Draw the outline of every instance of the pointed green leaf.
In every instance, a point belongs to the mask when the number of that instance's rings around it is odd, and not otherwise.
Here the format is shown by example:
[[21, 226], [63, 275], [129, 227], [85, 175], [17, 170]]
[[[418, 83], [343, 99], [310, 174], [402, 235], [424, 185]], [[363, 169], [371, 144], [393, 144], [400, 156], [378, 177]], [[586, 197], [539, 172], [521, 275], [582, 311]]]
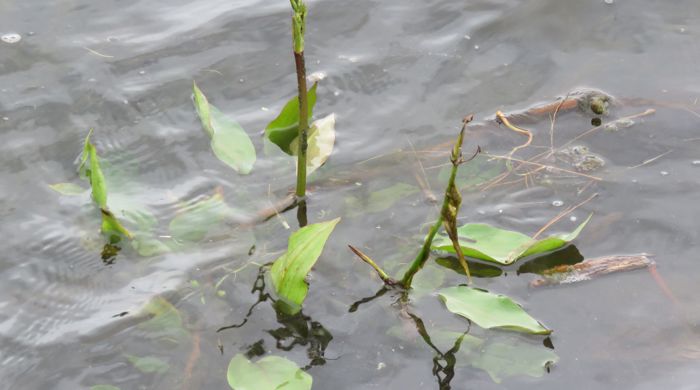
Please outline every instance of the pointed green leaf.
[[[556, 235], [540, 240], [536, 240], [518, 232], [500, 229], [486, 224], [467, 224], [458, 228], [458, 236], [471, 240], [461, 240], [460, 245], [466, 256], [472, 257], [505, 265], [511, 264], [517, 260], [527, 256], [537, 255], [561, 248], [576, 238], [591, 218], [591, 215], [572, 232], [568, 234]], [[432, 249], [454, 253], [454, 249], [448, 237], [439, 236], [433, 242]]]
[[329, 221], [305, 226], [290, 236], [286, 253], [276, 260], [270, 271], [271, 276], [276, 292], [284, 301], [293, 305], [301, 305], [307, 295], [308, 287], [305, 278], [319, 257], [327, 240], [340, 218]]
[[[335, 129], [335, 115], [334, 113], [315, 121], [310, 127], [308, 135], [307, 160], [307, 175], [309, 175], [325, 163], [333, 151], [336, 136]], [[290, 143], [290, 149], [293, 155], [297, 155], [299, 138], [297, 137]]]
[[194, 104], [204, 129], [211, 138], [211, 146], [213, 151], [217, 158], [241, 174], [249, 174], [251, 171], [256, 160], [256, 154], [254, 146], [250, 138], [240, 125], [235, 121], [227, 117], [214, 106], [210, 104], [205, 96], [195, 83], [193, 84], [194, 98]]
[[93, 129], [90, 129], [89, 132], [84, 141], [84, 145], [80, 160], [78, 171], [79, 175], [83, 178], [87, 178], [86, 167], [85, 167], [87, 160], [89, 156], [89, 150], [90, 138], [93, 132]]
[[163, 374], [169, 370], [169, 364], [166, 362], [158, 358], [149, 356], [142, 357], [131, 355], [126, 354], [127, 359], [135, 368], [144, 373], [156, 373]]
[[449, 311], [462, 316], [472, 321], [484, 329], [496, 328], [538, 334], [550, 334], [551, 330], [547, 329], [540, 323], [525, 312], [522, 307], [509, 298], [503, 295], [495, 294], [464, 286], [457, 286], [444, 289], [440, 291], [439, 295]]
[[92, 189], [92, 194], [93, 198], [99, 207], [103, 209], [107, 208], [107, 190], [104, 175], [101, 169], [96, 149], [90, 142], [87, 145], [90, 163], [89, 175], [89, 179]]
[[[291, 144], [294, 139], [298, 137], [298, 126], [300, 117], [298, 96], [295, 96], [287, 102], [278, 116], [271, 122], [267, 126], [265, 130], [266, 137], [286, 153], [294, 156], [296, 152], [291, 148]], [[316, 101], [316, 93], [317, 83], [315, 83], [308, 92], [307, 98], [308, 106], [308, 117], [311, 118]]]
[[78, 185], [71, 183], [58, 183], [49, 185], [51, 189], [63, 195], [73, 196], [74, 195], [80, 195], [84, 193], [86, 189]]
[[245, 358], [242, 354], [238, 354], [231, 361], [227, 370], [227, 378], [229, 386], [234, 390], [311, 390], [313, 380], [311, 376], [299, 368], [294, 362], [279, 356], [268, 356], [261, 359], [254, 363]]
[[111, 212], [105, 209], [101, 209], [102, 217], [102, 222], [101, 229], [102, 233], [109, 236], [114, 235], [122, 235], [130, 239], [133, 238], [132, 234], [127, 230]]

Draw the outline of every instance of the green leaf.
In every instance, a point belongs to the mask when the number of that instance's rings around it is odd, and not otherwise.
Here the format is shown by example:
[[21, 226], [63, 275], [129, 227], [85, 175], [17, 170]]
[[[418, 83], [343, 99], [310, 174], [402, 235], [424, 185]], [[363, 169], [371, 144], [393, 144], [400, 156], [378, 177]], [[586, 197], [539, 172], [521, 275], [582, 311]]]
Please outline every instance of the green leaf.
[[84, 193], [86, 189], [78, 185], [71, 183], [58, 183], [49, 185], [51, 189], [63, 195], [73, 196], [74, 195], [80, 195]]
[[193, 204], [187, 207], [172, 220], [169, 225], [169, 229], [173, 238], [179, 241], [189, 241], [194, 242], [201, 241], [209, 231], [218, 225], [228, 217], [233, 217], [235, 213], [224, 201], [222, 196], [218, 193], [213, 196]]
[[87, 146], [90, 164], [89, 175], [89, 179], [92, 189], [92, 194], [93, 198], [99, 207], [103, 209], [107, 209], [107, 190], [104, 175], [101, 169], [96, 149], [90, 142]]
[[[331, 114], [323, 118], [315, 121], [310, 127], [308, 135], [307, 160], [307, 175], [309, 175], [325, 163], [333, 151], [336, 136], [335, 131], [335, 114]], [[298, 147], [298, 136], [291, 142], [290, 147], [293, 155], [297, 155]]]
[[102, 233], [109, 236], [114, 235], [122, 235], [132, 240], [133, 236], [119, 221], [111, 212], [105, 209], [101, 209], [102, 217], [102, 222], [101, 229]]
[[128, 361], [136, 368], [140, 371], [144, 373], [154, 373], [163, 374], [169, 370], [169, 364], [158, 358], [149, 356], [144, 357], [140, 357], [126, 354]]
[[250, 138], [240, 125], [235, 121], [227, 117], [214, 106], [210, 104], [205, 96], [195, 83], [193, 83], [194, 99], [194, 104], [204, 129], [211, 138], [211, 146], [214, 153], [220, 160], [241, 174], [249, 174], [252, 170], [254, 164], [256, 160], [256, 151]]
[[[278, 116], [271, 122], [267, 126], [265, 130], [265, 134], [268, 139], [275, 144], [282, 150], [289, 155], [294, 155], [297, 153], [290, 147], [293, 140], [298, 137], [298, 128], [300, 115], [299, 112], [299, 105], [298, 96], [295, 96], [287, 102]], [[316, 101], [316, 93], [317, 83], [315, 83], [308, 92], [307, 98], [308, 106], [308, 117], [311, 118]]]
[[542, 377], [549, 366], [557, 362], [559, 358], [553, 350], [544, 347], [525, 343], [520, 340], [508, 340], [508, 342], [492, 342], [482, 348], [479, 354], [475, 356], [470, 356], [470, 365], [488, 372], [494, 382], [499, 383], [505, 378], [513, 376], [525, 375], [537, 378]]
[[[542, 254], [563, 247], [576, 238], [591, 218], [592, 214], [572, 232], [567, 234], [554, 235], [541, 240], [536, 240], [518, 232], [500, 229], [486, 224], [466, 224], [457, 229], [459, 237], [468, 238], [471, 242], [461, 239], [460, 244], [465, 255], [476, 258], [505, 265], [509, 265], [522, 258], [529, 256]], [[451, 253], [455, 252], [451, 242], [448, 237], [438, 236], [433, 243], [432, 249], [446, 251]]]
[[90, 388], [90, 390], [120, 390], [120, 388], [110, 385], [95, 385]]
[[484, 329], [497, 328], [536, 334], [550, 334], [551, 330], [546, 328], [524, 311], [522, 307], [506, 296], [495, 294], [464, 286], [457, 286], [444, 289], [440, 291], [439, 295], [449, 311], [462, 316], [472, 321]]
[[166, 339], [178, 341], [186, 339], [189, 333], [184, 329], [182, 316], [178, 310], [169, 302], [160, 296], [156, 296], [145, 305], [140, 314], [149, 318], [137, 326], [154, 338], [161, 339]]
[[305, 278], [319, 257], [327, 240], [340, 218], [329, 221], [305, 226], [290, 236], [286, 253], [276, 260], [270, 270], [272, 281], [278, 295], [287, 303], [298, 306], [302, 304], [308, 292], [308, 287]]
[[90, 138], [93, 132], [93, 129], [90, 129], [89, 132], [84, 141], [84, 145], [80, 160], [78, 171], [79, 175], [83, 178], [87, 178], [86, 165], [87, 160], [89, 156], [89, 152]]
[[233, 390], [311, 390], [313, 378], [297, 366], [294, 362], [279, 356], [267, 356], [253, 363], [246, 359], [242, 354], [238, 354], [231, 360], [227, 370], [227, 377], [228, 383]]

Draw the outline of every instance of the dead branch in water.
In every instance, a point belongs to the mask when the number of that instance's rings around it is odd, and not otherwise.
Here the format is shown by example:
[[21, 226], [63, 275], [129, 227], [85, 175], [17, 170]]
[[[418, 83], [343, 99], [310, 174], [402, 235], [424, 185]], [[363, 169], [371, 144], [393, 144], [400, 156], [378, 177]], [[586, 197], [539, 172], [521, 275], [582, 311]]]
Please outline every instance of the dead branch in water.
[[635, 255], [620, 255], [606, 256], [584, 261], [580, 263], [572, 265], [562, 265], [554, 267], [544, 271], [539, 279], [536, 279], [530, 282], [530, 287], [538, 287], [574, 283], [589, 280], [604, 275], [616, 272], [628, 271], [650, 267], [656, 263], [650, 259], [648, 254], [637, 254]]

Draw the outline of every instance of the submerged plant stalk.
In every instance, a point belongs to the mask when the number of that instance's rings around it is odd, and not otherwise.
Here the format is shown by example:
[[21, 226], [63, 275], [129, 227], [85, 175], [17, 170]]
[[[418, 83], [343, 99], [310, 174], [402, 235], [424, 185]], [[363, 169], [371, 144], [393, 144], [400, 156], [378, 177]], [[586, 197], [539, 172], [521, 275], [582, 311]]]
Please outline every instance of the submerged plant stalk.
[[298, 144], [297, 159], [297, 179], [295, 195], [299, 198], [305, 197], [306, 189], [306, 162], [308, 142], [308, 102], [306, 82], [306, 74], [304, 52], [304, 43], [305, 21], [307, 10], [303, 0], [290, 0], [291, 5], [294, 12], [292, 19], [293, 40], [295, 64], [297, 77], [299, 108]]

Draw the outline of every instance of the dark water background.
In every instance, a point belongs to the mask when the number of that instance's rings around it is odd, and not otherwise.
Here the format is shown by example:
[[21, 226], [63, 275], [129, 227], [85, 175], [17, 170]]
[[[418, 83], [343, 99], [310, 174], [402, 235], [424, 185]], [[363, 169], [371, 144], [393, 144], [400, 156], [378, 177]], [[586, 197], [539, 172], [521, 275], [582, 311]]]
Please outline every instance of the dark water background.
[[[453, 389], [659, 389], [700, 389], [700, 304], [697, 298], [700, 242], [700, 104], [700, 1], [549, 0], [537, 1], [311, 1], [306, 53], [309, 70], [327, 73], [320, 87], [316, 116], [336, 112], [338, 137], [335, 152], [313, 182], [308, 218], [312, 223], [343, 216], [311, 277], [303, 318], [279, 319], [267, 300], [256, 307], [245, 326], [216, 333], [218, 328], [241, 322], [258, 295], [251, 293], [259, 265], [276, 259], [297, 223], [293, 211], [284, 214], [290, 230], [277, 217], [252, 229], [231, 228], [208, 242], [180, 252], [145, 258], [125, 249], [110, 266], [103, 263], [90, 198], [59, 196], [47, 184], [76, 180], [76, 160], [88, 128], [95, 128], [94, 142], [113, 174], [110, 199], [120, 205], [145, 207], [157, 217], [162, 236], [182, 201], [201, 199], [221, 187], [228, 204], [250, 212], [268, 205], [268, 198], [282, 198], [294, 182], [291, 160], [263, 154], [262, 138], [256, 135], [295, 92], [287, 1], [0, 0], [0, 34], [20, 33], [21, 41], [0, 46], [0, 389], [80, 389], [106, 383], [125, 389], [226, 389], [225, 368], [238, 352], [281, 355], [311, 369], [315, 389], [438, 389], [432, 370], [434, 353], [417, 335], [390, 293], [350, 313], [350, 304], [377, 291], [380, 283], [345, 247], [349, 242], [362, 248], [395, 273], [412, 257], [436, 212], [417, 189], [412, 156], [375, 158], [398, 150], [425, 149], [452, 139], [464, 114], [475, 112], [478, 122], [492, 118], [496, 110], [513, 111], [556, 99], [581, 86], [601, 89], [620, 99], [608, 120], [656, 108], [656, 113], [616, 132], [599, 131], [579, 142], [607, 160], [597, 184], [572, 177], [465, 192], [461, 217], [532, 234], [564, 208], [598, 192], [599, 196], [553, 228], [567, 232], [592, 212], [593, 221], [575, 243], [584, 258], [621, 253], [651, 252], [672, 295], [665, 294], [646, 270], [617, 274], [590, 282], [539, 290], [527, 287], [533, 276], [509, 267], [500, 277], [476, 279], [477, 286], [513, 297], [555, 331], [551, 339], [558, 361], [542, 378], [504, 375], [499, 385], [465, 356], [457, 361]], [[189, 100], [193, 78], [221, 110], [236, 118], [251, 133], [260, 157], [252, 176], [241, 177], [214, 158]], [[444, 310], [433, 290], [463, 282], [463, 277], [432, 262], [417, 279], [410, 311], [421, 317], [430, 333], [466, 331], [467, 323]], [[181, 343], [147, 330], [139, 310], [154, 299], [164, 299], [179, 310], [187, 337]], [[490, 153], [505, 154], [523, 139], [492, 124], [478, 128], [467, 140], [468, 151], [478, 144]], [[493, 344], [520, 345], [522, 350], [548, 353], [541, 338], [473, 328], [471, 334]], [[559, 115], [554, 142], [559, 145], [590, 128], [591, 117], [575, 112]], [[128, 355], [157, 357], [170, 365], [165, 373], [142, 373], [128, 362]], [[549, 146], [549, 117], [522, 124], [535, 132], [535, 145]], [[412, 186], [403, 196], [386, 202], [370, 194], [400, 184]], [[432, 187], [443, 187], [436, 166], [447, 161], [425, 162]], [[528, 354], [505, 365], [527, 364]], [[446, 351], [454, 339], [435, 343]], [[630, 169], [662, 154], [658, 160]]]

